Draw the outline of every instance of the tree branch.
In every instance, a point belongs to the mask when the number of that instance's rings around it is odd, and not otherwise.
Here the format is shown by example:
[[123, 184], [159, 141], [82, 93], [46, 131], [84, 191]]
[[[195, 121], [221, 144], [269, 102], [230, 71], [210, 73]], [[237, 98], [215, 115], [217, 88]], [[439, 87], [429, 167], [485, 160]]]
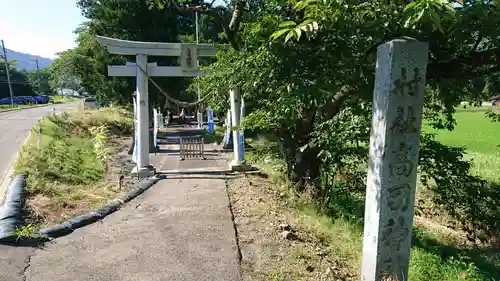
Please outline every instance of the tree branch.
[[480, 52], [475, 52], [469, 55], [460, 56], [448, 62], [431, 62], [427, 68], [427, 79], [437, 81], [460, 78], [465, 79], [473, 78], [495, 72], [500, 71], [500, 47]]
[[241, 0], [236, 0], [234, 9], [232, 15], [231, 22], [230, 20], [229, 26], [230, 30], [234, 32], [238, 31], [239, 26], [241, 21], [243, 17], [245, 2]]
[[[431, 62], [427, 68], [427, 79], [436, 82], [451, 79], [470, 79], [496, 72], [500, 72], [500, 48], [496, 48], [485, 51], [476, 52], [466, 56], [461, 56], [447, 62]], [[324, 106], [322, 112], [326, 112], [322, 120], [329, 120], [339, 113], [345, 101], [350, 98], [359, 94], [361, 90], [361, 85], [345, 85], [335, 94], [333, 98], [328, 104]]]
[[472, 46], [471, 53], [472, 53], [476, 51], [479, 45], [483, 38], [484, 37], [480, 34], [479, 34], [477, 39], [473, 47]]
[[340, 112], [342, 108], [344, 103], [347, 99], [356, 95], [361, 91], [358, 85], [344, 85], [334, 96], [331, 101], [326, 104], [321, 111], [325, 113], [322, 119], [324, 121], [331, 119]]
[[[239, 50], [240, 48], [238, 37], [238, 32], [240, 24], [243, 18], [244, 13], [245, 1], [243, 0], [236, 0], [235, 2], [234, 9], [230, 16], [228, 11], [224, 6], [213, 7], [214, 0], [210, 3], [203, 2], [200, 6], [194, 7], [183, 7], [178, 4], [176, 0], [169, 0], [169, 7], [173, 7], [179, 15], [186, 16], [191, 13], [196, 12], [207, 15], [212, 18], [214, 22], [222, 26], [230, 44], [235, 50]], [[231, 20], [228, 19], [231, 17]]]

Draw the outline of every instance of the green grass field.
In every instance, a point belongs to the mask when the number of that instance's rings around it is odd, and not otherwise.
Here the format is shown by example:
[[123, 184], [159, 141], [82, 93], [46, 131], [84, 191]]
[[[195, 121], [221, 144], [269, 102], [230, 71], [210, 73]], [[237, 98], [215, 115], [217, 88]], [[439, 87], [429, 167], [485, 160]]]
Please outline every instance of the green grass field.
[[500, 147], [496, 147], [500, 144], [500, 123], [491, 121], [484, 113], [494, 108], [489, 107], [462, 109], [457, 111], [455, 115], [457, 122], [456, 128], [452, 131], [439, 130], [439, 131], [434, 130], [428, 126], [424, 126], [423, 130], [427, 132], [436, 132], [436, 139], [442, 143], [447, 145], [466, 148], [468, 155], [475, 163], [473, 173], [485, 179], [498, 182], [500, 179], [498, 172], [500, 169]]

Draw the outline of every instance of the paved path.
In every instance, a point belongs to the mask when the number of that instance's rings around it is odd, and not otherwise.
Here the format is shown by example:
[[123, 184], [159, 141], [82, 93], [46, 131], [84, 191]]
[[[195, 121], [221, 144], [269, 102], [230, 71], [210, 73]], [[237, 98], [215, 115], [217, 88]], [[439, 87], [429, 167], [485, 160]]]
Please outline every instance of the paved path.
[[225, 183], [225, 177], [219, 174], [181, 173], [187, 169], [204, 167], [207, 171], [223, 170], [227, 168], [227, 160], [216, 152], [206, 154], [207, 160], [192, 160], [180, 161], [176, 154], [166, 154], [151, 155], [152, 162], [160, 171], [177, 171], [167, 173], [167, 178], [161, 181], [121, 209], [99, 222], [80, 229], [67, 236], [59, 238], [48, 244], [42, 249], [0, 247], [0, 280], [11, 281], [103, 281], [240, 281], [238, 255], [233, 223], [231, 217]]
[[66, 104], [58, 104], [40, 107], [4, 112], [0, 112], [0, 205], [2, 204], [6, 189], [9, 183], [10, 169], [15, 159], [20, 148], [32, 127], [37, 123], [39, 119], [52, 113], [54, 107], [57, 112], [66, 111], [74, 108], [79, 103], [68, 103]]

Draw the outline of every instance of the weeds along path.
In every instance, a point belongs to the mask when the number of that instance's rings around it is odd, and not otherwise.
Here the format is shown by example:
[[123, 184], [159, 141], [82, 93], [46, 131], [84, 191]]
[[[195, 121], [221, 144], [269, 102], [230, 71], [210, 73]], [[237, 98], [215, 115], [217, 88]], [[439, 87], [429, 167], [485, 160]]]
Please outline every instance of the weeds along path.
[[5, 193], [9, 183], [14, 163], [20, 148], [28, 135], [32, 127], [43, 117], [53, 113], [53, 108], [57, 112], [69, 111], [77, 107], [78, 103], [73, 101], [72, 103], [60, 104], [55, 104], [52, 106], [33, 108], [4, 112], [0, 112], [0, 181], [0, 205], [3, 204]]
[[130, 149], [133, 124], [132, 114], [120, 108], [104, 108], [100, 110], [77, 111], [47, 118], [38, 123], [32, 132], [42, 131], [42, 135], [31, 135], [19, 154], [15, 167], [15, 173], [25, 174], [27, 187], [25, 191], [27, 217], [27, 221], [38, 226], [52, 225], [99, 207], [109, 200], [114, 199], [120, 191], [128, 189], [130, 180], [137, 181], [130, 178], [120, 180], [120, 175], [128, 174], [133, 165], [128, 154]]

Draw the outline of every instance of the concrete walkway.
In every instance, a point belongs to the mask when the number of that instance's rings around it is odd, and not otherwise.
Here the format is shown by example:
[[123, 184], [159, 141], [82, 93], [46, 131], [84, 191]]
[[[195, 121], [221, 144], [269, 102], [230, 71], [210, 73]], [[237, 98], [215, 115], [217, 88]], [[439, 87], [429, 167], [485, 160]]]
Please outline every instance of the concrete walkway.
[[85, 280], [108, 281], [173, 281], [177, 280], [190, 281], [240, 281], [238, 253], [224, 177], [215, 172], [209, 173], [182, 173], [189, 168], [205, 168], [211, 171], [223, 170], [227, 168], [227, 160], [217, 153], [207, 152], [207, 160], [193, 160], [179, 161], [178, 155], [151, 155], [152, 163], [160, 170], [177, 171], [167, 174], [167, 179], [161, 181], [120, 210], [107, 217], [102, 221], [80, 229], [65, 237], [61, 237], [45, 245], [44, 249], [20, 248], [0, 246], [0, 281], [64, 281], [81, 281]]

